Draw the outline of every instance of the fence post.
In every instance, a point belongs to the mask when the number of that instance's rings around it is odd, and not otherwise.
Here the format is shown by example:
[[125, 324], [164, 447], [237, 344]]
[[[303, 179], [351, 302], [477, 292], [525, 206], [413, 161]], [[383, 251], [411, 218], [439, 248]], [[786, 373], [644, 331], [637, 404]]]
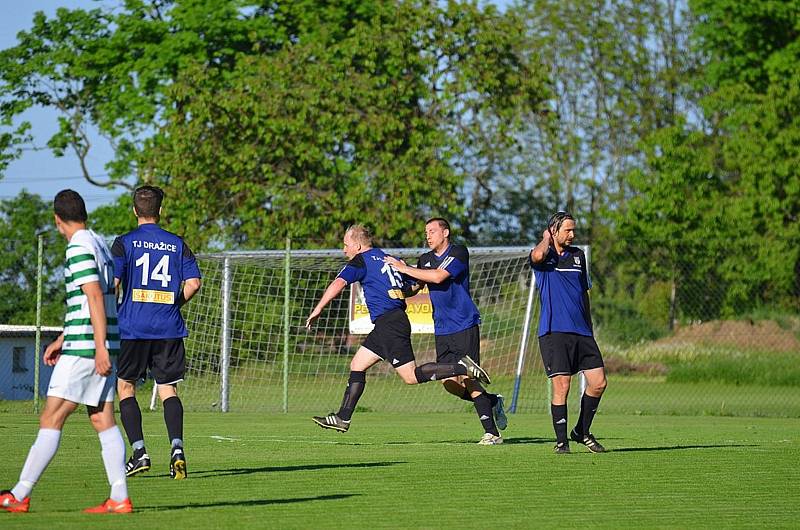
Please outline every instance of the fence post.
[[284, 348], [283, 371], [283, 412], [288, 414], [288, 387], [289, 365], [289, 358], [290, 304], [291, 250], [291, 237], [287, 234], [286, 243], [284, 278], [285, 282], [284, 289]]
[[530, 283], [525, 315], [523, 326], [515, 379], [512, 397], [512, 401], [509, 409], [511, 413], [515, 413], [517, 407], [520, 389], [521, 380], [524, 363], [525, 353], [527, 345], [534, 298], [535, 284], [534, 272], [531, 268], [530, 279]]
[[221, 345], [221, 395], [220, 400], [222, 412], [229, 412], [229, 380], [230, 352], [231, 348], [230, 341], [231, 332], [230, 327], [230, 287], [231, 281], [230, 258], [225, 256], [223, 264], [222, 299], [222, 322]]
[[33, 396], [34, 412], [38, 414], [39, 410], [39, 388], [40, 370], [41, 328], [42, 287], [43, 267], [43, 235], [39, 233], [37, 247], [37, 280], [36, 303], [36, 321], [34, 359], [34, 375]]

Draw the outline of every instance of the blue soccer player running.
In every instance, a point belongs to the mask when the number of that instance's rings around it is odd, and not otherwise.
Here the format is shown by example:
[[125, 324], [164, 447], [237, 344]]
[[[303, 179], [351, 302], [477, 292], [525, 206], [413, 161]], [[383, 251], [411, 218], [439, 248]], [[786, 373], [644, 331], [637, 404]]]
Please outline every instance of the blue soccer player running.
[[361, 283], [374, 329], [368, 335], [351, 360], [349, 381], [339, 411], [325, 416], [316, 416], [312, 419], [321, 427], [345, 432], [349, 429], [352, 415], [364, 390], [366, 382], [366, 370], [381, 360], [388, 361], [406, 384], [417, 384], [459, 376], [466, 376], [478, 379], [486, 384], [490, 383], [489, 377], [480, 366], [467, 356], [455, 363], [427, 363], [420, 366], [416, 364], [411, 342], [411, 329], [407, 314], [403, 291], [405, 286], [403, 276], [383, 261], [387, 254], [379, 248], [373, 248], [372, 235], [364, 225], [356, 224], [347, 229], [343, 239], [345, 254], [350, 260], [327, 288], [306, 321], [306, 327], [310, 329], [326, 305], [342, 292], [347, 285], [356, 282]]
[[158, 394], [163, 403], [164, 418], [171, 445], [170, 476], [175, 479], [183, 479], [188, 475], [183, 445], [183, 405], [177, 394], [177, 384], [185, 378], [185, 353], [183, 340], [188, 334], [180, 308], [196, 294], [201, 285], [201, 275], [194, 254], [182, 238], [158, 226], [164, 194], [161, 189], [153, 186], [143, 186], [136, 189], [133, 195], [134, 211], [138, 221], [138, 228], [117, 238], [112, 245], [115, 268], [115, 283], [122, 291], [122, 299], [118, 309], [121, 344], [118, 374], [118, 386], [121, 420], [134, 452], [126, 465], [127, 477], [149, 470], [151, 462], [145, 447], [141, 411], [135, 396], [135, 385], [138, 380], [145, 378], [149, 369], [158, 387]]
[[[427, 283], [433, 310], [434, 330], [437, 362], [444, 363], [456, 362], [467, 356], [480, 364], [480, 314], [470, 295], [469, 280], [469, 252], [465, 246], [450, 243], [451, 228], [447, 220], [438, 217], [427, 220], [425, 225], [426, 241], [431, 250], [419, 257], [416, 268], [409, 266], [402, 261], [390, 256], [384, 260], [401, 273], [416, 280], [410, 294], [415, 293]], [[441, 381], [446, 390], [466, 401], [472, 402], [485, 433], [477, 444], [484, 445], [499, 445], [503, 441], [498, 430], [507, 428], [507, 417], [504, 410], [503, 396], [486, 392], [477, 381], [460, 376]]]
[[572, 245], [576, 223], [572, 215], [562, 211], [552, 215], [540, 241], [530, 252], [530, 265], [534, 271], [536, 286], [540, 293], [541, 309], [538, 334], [541, 354], [546, 374], [552, 383], [551, 415], [557, 441], [554, 452], [561, 454], [570, 452], [567, 434], [567, 400], [572, 375], [582, 371], [588, 384], [582, 397], [579, 418], [570, 434], [572, 440], [585, 446], [594, 453], [605, 452], [604, 448], [589, 431], [607, 383], [603, 359], [594, 337], [588, 293], [591, 286], [585, 255], [581, 249]]
[[125, 444], [114, 418], [113, 408], [115, 379], [114, 359], [119, 347], [113, 287], [113, 260], [104, 240], [86, 227], [87, 214], [83, 198], [74, 190], [62, 190], [54, 198], [55, 227], [67, 240], [65, 278], [67, 311], [65, 317], [63, 333], [44, 350], [44, 363], [54, 367], [49, 384], [45, 408], [40, 417], [40, 428], [23, 467], [17, 484], [10, 490], [0, 491], [0, 510], [11, 512], [29, 512], [31, 492], [58, 450], [65, 421], [81, 404], [85, 405], [91, 422], [100, 439], [102, 458], [111, 490], [109, 498], [101, 505], [86, 509], [85, 513], [129, 513], [133, 510], [128, 494], [125, 472]]

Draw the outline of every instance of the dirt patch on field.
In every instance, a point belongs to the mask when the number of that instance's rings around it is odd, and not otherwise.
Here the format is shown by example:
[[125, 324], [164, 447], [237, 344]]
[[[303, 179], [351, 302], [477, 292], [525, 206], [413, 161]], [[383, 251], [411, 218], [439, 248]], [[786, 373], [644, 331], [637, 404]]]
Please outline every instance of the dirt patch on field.
[[680, 326], [672, 336], [655, 341], [655, 345], [700, 344], [714, 346], [731, 346], [743, 349], [782, 352], [800, 352], [800, 324], [796, 321], [781, 323], [769, 320], [759, 321], [742, 320], [742, 321], [725, 320], [723, 321], [712, 321]]

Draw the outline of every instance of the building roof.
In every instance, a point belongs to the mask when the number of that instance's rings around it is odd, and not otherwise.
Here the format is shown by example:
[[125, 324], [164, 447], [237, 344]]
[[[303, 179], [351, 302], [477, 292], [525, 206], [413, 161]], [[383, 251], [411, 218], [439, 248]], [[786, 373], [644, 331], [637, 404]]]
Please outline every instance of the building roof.
[[[32, 325], [0, 325], [0, 338], [11, 337], [31, 337], [35, 336], [37, 327]], [[55, 337], [63, 331], [63, 327], [51, 326], [40, 326], [42, 336]]]

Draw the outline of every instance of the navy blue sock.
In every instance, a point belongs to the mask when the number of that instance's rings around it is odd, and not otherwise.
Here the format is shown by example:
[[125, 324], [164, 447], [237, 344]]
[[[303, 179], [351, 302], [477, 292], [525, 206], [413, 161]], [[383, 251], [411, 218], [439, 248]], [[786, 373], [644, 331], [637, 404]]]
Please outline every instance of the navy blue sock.
[[557, 440], [559, 444], [568, 442], [567, 433], [567, 404], [559, 405], [555, 405], [551, 403], [551, 412], [553, 425]]
[[337, 415], [343, 420], [350, 421], [353, 413], [362, 394], [365, 388], [366, 380], [366, 371], [351, 371], [347, 387], [344, 394], [341, 406]]
[[121, 422], [131, 445], [138, 442], [143, 442], [142, 416], [140, 408], [135, 396], [132, 396], [121, 400], [119, 404]]
[[163, 412], [170, 443], [176, 439], [183, 440], [183, 415], [184, 413], [182, 403], [178, 396], [172, 396], [163, 402], [164, 411]]
[[584, 393], [581, 400], [580, 416], [574, 430], [580, 435], [589, 434], [591, 425], [599, 404], [601, 397], [596, 397], [590, 396]]
[[499, 432], [496, 426], [492, 410], [491, 400], [489, 398], [485, 393], [482, 393], [473, 399], [474, 405], [480, 421], [484, 429], [484, 431], [492, 434], [499, 437]]
[[459, 375], [467, 375], [466, 369], [463, 365], [457, 364], [451, 364], [437, 363], [430, 362], [415, 368], [415, 375], [418, 383], [423, 383], [435, 380], [440, 380], [450, 378]]

